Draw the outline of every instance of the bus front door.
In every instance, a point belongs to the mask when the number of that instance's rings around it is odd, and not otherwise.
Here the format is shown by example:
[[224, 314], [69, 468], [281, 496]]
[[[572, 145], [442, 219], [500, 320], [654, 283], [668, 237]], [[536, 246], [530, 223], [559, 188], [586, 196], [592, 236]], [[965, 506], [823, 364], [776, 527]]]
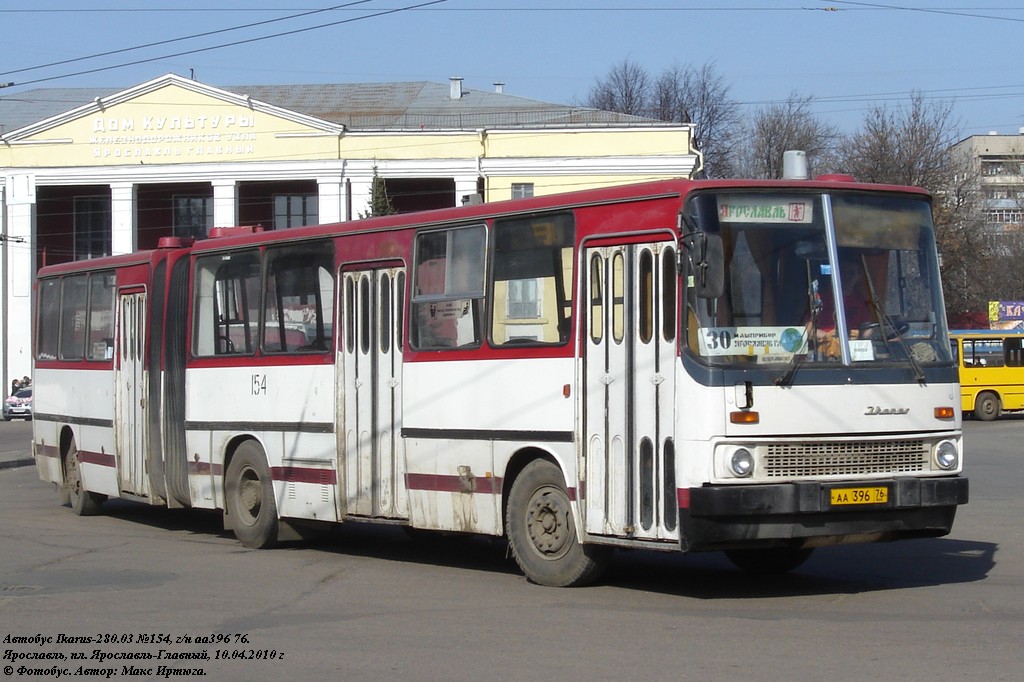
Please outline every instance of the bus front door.
[[146, 431], [145, 340], [146, 300], [145, 291], [119, 292], [118, 301], [118, 327], [115, 352], [115, 433], [120, 486], [122, 491], [141, 496], [148, 496], [149, 488], [145, 463]]
[[673, 241], [588, 248], [585, 252], [586, 275], [581, 305], [586, 307], [583, 350], [584, 356], [583, 425], [585, 441], [580, 491], [587, 534], [651, 540], [678, 539], [678, 519], [673, 432], [677, 279]]
[[404, 268], [381, 268], [372, 270], [344, 272], [342, 309], [343, 331], [341, 367], [344, 375], [342, 381], [344, 413], [344, 442], [339, 467], [345, 473], [345, 506], [342, 513], [349, 515], [405, 519], [408, 515], [404, 449], [401, 434], [402, 315], [405, 280]]

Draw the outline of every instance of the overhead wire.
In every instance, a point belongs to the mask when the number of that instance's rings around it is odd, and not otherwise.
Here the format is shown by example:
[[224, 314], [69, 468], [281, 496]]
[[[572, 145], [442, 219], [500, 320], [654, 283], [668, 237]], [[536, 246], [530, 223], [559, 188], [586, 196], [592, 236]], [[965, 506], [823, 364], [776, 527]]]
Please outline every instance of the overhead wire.
[[246, 29], [308, 16], [315, 14], [337, 10], [367, 3], [375, 0], [355, 0], [344, 4], [326, 8], [302, 12], [283, 17], [256, 22], [184, 36], [83, 56], [8, 71], [0, 72], [0, 76], [4, 76], [74, 63], [158, 46]]
[[60, 75], [40, 78], [15, 83], [11, 85], [23, 86], [128, 67], [192, 54], [196, 54], [298, 34], [321, 29], [423, 8], [447, 2], [447, 0], [427, 0], [427, 1], [392, 9], [382, 10], [365, 15], [286, 31], [189, 50], [113, 65], [84, 70]]

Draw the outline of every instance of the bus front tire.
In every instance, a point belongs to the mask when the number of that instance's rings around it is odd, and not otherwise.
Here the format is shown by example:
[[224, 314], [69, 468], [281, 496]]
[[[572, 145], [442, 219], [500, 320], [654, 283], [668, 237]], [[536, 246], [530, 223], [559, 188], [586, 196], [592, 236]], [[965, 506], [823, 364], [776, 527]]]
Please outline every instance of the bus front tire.
[[269, 468], [261, 448], [254, 441], [248, 441], [238, 447], [227, 468], [225, 484], [225, 504], [234, 534], [243, 546], [254, 549], [271, 548], [277, 544], [279, 525], [272, 481]]
[[725, 550], [726, 557], [738, 568], [745, 572], [758, 575], [777, 575], [793, 570], [802, 565], [812, 555], [813, 549], [800, 549], [785, 547], [773, 547], [775, 548], [731, 550]]
[[991, 421], [996, 419], [1001, 412], [1001, 407], [999, 399], [996, 394], [990, 392], [986, 392], [979, 395], [976, 401], [974, 412], [976, 418], [983, 421]]
[[106, 500], [106, 496], [85, 490], [82, 483], [81, 466], [76, 445], [72, 439], [64, 461], [64, 487], [68, 497], [68, 501], [74, 513], [79, 516], [90, 516], [98, 514], [102, 503]]
[[560, 469], [548, 460], [535, 460], [526, 466], [515, 480], [510, 491], [506, 514], [506, 529], [511, 549], [518, 565], [529, 580], [540, 585], [556, 587], [582, 586], [597, 580], [607, 567], [611, 557], [612, 548], [593, 545], [584, 545], [579, 542], [571, 505]]

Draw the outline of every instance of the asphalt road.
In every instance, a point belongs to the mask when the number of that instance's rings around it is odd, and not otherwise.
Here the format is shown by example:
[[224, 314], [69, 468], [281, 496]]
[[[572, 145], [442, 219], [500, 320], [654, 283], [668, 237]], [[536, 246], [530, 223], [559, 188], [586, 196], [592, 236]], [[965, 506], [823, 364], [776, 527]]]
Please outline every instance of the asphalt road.
[[[379, 680], [646, 680], [1019, 680], [1024, 669], [1024, 495], [1024, 419], [1012, 418], [989, 424], [969, 422], [966, 427], [971, 497], [948, 538], [821, 549], [794, 574], [756, 581], [737, 571], [719, 554], [692, 555], [622, 552], [602, 584], [584, 589], [542, 588], [525, 582], [500, 542], [471, 538], [414, 541], [394, 527], [348, 524], [320, 542], [267, 551], [248, 551], [221, 530], [217, 514], [151, 508], [122, 501], [108, 502], [101, 517], [79, 518], [59, 505], [52, 487], [39, 481], [31, 465], [0, 469], [0, 628], [5, 678], [52, 679], [54, 672], [106, 669], [123, 678], [131, 665], [161, 679], [181, 679], [166, 669], [200, 672], [215, 680], [294, 679]], [[0, 453], [24, 436], [23, 423], [0, 424]], [[11, 659], [27, 654], [66, 656], [65, 660]], [[209, 656], [197, 661], [168, 655]], [[157, 659], [103, 658], [156, 655]]]

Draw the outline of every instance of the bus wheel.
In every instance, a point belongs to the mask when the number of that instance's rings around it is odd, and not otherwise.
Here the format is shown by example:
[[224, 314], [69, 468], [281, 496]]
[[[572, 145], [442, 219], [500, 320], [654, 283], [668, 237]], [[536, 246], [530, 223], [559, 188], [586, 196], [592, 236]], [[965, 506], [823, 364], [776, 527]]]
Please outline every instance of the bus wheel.
[[997, 418], [1001, 412], [1001, 408], [999, 399], [997, 395], [991, 392], [983, 392], [977, 397], [974, 413], [975, 417], [983, 421], [991, 421]]
[[735, 566], [748, 573], [763, 575], [781, 574], [792, 570], [803, 564], [812, 554], [813, 549], [798, 549], [783, 547], [759, 549], [727, 550], [724, 552], [728, 558]]
[[106, 496], [88, 491], [83, 488], [81, 474], [80, 462], [77, 452], [77, 447], [72, 439], [64, 461], [64, 485], [70, 505], [75, 514], [81, 516], [89, 516], [98, 514], [102, 503], [106, 500]]
[[509, 496], [506, 515], [506, 529], [511, 549], [519, 566], [528, 579], [540, 585], [562, 587], [583, 585], [595, 581], [603, 572], [611, 558], [611, 548], [581, 544], [577, 537], [570, 501], [559, 468], [548, 460], [535, 460], [526, 466], [513, 483]]
[[227, 469], [225, 483], [225, 502], [227, 514], [230, 518], [233, 531], [239, 541], [246, 547], [255, 549], [272, 547], [277, 544], [279, 525], [271, 475], [262, 450], [254, 441], [247, 441], [238, 447]]

